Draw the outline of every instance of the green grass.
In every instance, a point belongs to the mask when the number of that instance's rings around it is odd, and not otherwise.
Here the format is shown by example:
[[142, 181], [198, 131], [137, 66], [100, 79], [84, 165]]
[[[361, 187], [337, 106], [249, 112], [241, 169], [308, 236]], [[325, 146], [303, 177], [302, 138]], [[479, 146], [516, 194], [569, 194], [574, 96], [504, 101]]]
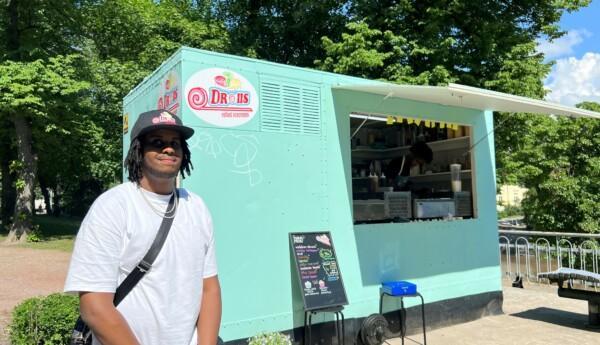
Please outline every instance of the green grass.
[[[33, 220], [35, 224], [40, 226], [40, 242], [29, 242], [18, 244], [17, 246], [36, 249], [43, 249], [58, 250], [68, 252], [72, 252], [75, 237], [81, 223], [81, 219], [65, 217], [56, 217], [45, 215], [36, 215]], [[0, 233], [0, 242], [2, 242], [6, 239], [7, 235], [6, 233]]]

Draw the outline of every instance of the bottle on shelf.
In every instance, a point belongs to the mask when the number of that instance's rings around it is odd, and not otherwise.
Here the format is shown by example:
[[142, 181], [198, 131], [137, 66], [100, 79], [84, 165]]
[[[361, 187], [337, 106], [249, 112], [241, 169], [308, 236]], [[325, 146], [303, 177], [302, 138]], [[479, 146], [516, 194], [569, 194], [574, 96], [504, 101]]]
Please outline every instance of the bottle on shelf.
[[378, 177], [376, 174], [372, 173], [369, 177], [370, 185], [369, 192], [376, 192], [378, 191], [379, 181]]
[[459, 192], [462, 190], [461, 169], [461, 164], [452, 164], [450, 165], [451, 175], [451, 190], [454, 192]]
[[383, 187], [387, 187], [387, 182], [386, 178], [385, 173], [382, 172], [381, 177], [379, 179], [379, 185]]

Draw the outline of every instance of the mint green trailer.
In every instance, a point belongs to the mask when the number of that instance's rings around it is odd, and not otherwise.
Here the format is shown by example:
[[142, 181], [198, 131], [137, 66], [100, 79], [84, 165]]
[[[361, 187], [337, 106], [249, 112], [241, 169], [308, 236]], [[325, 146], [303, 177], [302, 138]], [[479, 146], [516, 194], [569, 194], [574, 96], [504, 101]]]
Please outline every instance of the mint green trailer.
[[[174, 111], [197, 132], [189, 141], [194, 170], [181, 184], [203, 197], [213, 214], [219, 270], [223, 301], [223, 316], [220, 334], [225, 341], [234, 343], [264, 331], [296, 331], [296, 342], [301, 340], [304, 313], [288, 239], [289, 232], [331, 231], [349, 303], [344, 309], [348, 344], [359, 328], [362, 318], [378, 311], [380, 282], [392, 280], [406, 280], [416, 283], [426, 302], [428, 328], [438, 327], [501, 312], [502, 292], [497, 228], [494, 148], [492, 110], [483, 108], [449, 106], [433, 101], [421, 101], [409, 92], [406, 98], [390, 84], [183, 47], [124, 98], [124, 155], [130, 145], [127, 130], [141, 112], [160, 107]], [[399, 223], [355, 224], [353, 217], [350, 126], [349, 118], [350, 114], [380, 114], [463, 124], [471, 127], [473, 207], [475, 214], [473, 218]], [[331, 315], [317, 314], [313, 322], [331, 322]], [[406, 300], [408, 306], [415, 302]]]

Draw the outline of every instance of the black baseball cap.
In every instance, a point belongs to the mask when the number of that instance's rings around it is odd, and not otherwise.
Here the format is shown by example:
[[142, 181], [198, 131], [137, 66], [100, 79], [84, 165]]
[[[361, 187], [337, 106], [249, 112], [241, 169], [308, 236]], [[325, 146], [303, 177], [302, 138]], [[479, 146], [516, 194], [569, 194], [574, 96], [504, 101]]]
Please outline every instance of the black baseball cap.
[[135, 123], [131, 132], [131, 141], [149, 132], [160, 129], [170, 129], [179, 132], [184, 140], [186, 140], [194, 134], [194, 130], [192, 128], [184, 126], [180, 118], [174, 114], [164, 109], [157, 109], [141, 113]]

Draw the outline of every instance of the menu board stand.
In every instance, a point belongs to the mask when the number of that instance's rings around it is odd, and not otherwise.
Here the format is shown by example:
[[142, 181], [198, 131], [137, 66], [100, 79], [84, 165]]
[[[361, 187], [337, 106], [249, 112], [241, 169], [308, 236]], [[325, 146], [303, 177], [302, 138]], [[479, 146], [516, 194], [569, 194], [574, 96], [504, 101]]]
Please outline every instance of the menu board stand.
[[[335, 325], [335, 331], [338, 343], [336, 344], [340, 345], [345, 344], [345, 336], [344, 323], [343, 306], [338, 306], [334, 307], [330, 307], [321, 309], [305, 310], [304, 315], [304, 332], [303, 345], [311, 344], [312, 328], [312, 315], [319, 313], [326, 313], [324, 312], [334, 313], [336, 318]], [[306, 323], [308, 318], [308, 324]], [[341, 323], [340, 320], [340, 315], [341, 317]]]
[[343, 306], [348, 304], [346, 295], [330, 232], [303, 232], [301, 233], [289, 233], [289, 239], [299, 280], [300, 290], [302, 295], [304, 308], [304, 334], [303, 345], [311, 344], [312, 322], [312, 315], [319, 313], [334, 313], [336, 320], [334, 325], [338, 344], [344, 344], [344, 323]]

